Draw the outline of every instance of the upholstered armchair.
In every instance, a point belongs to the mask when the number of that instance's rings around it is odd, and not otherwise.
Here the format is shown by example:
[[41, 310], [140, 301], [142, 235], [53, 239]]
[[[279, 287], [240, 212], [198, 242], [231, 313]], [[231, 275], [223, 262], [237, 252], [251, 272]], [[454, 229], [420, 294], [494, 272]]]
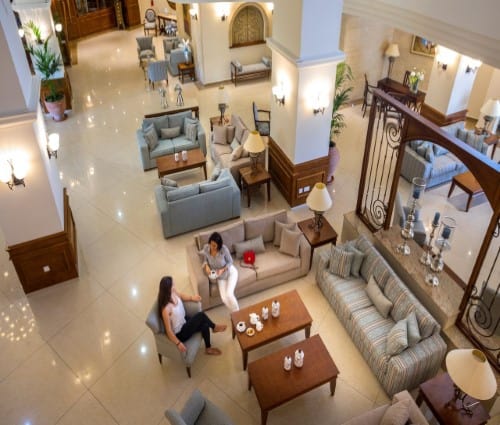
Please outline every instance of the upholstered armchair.
[[[254, 118], [255, 130], [258, 131], [261, 136], [270, 136], [270, 110], [258, 109], [255, 103], [256, 102], [252, 102], [253, 114]], [[264, 116], [264, 118], [261, 117]]]
[[155, 36], [159, 35], [158, 34], [157, 24], [156, 19], [156, 13], [154, 9], [148, 8], [145, 13], [144, 24], [144, 35], [149, 35], [149, 31], [154, 30], [155, 32]]
[[139, 66], [141, 66], [141, 60], [150, 60], [156, 58], [156, 54], [155, 47], [153, 43], [153, 38], [148, 36], [143, 37], [136, 37], [137, 45], [137, 51], [139, 63]]
[[154, 89], [154, 83], [159, 82], [165, 80], [168, 85], [167, 66], [167, 61], [163, 60], [158, 60], [160, 61], [151, 62], [148, 66], [147, 70], [148, 78], [150, 84]]
[[[394, 208], [394, 218], [393, 222], [401, 227], [403, 227], [410, 210], [409, 207], [403, 205], [401, 201], [401, 197], [399, 193], [397, 193], [396, 196]], [[423, 223], [419, 218], [420, 210], [415, 211], [415, 218], [413, 230], [414, 234], [413, 240], [421, 246], [425, 245], [426, 238], [426, 234], [425, 227]]]
[[165, 415], [169, 422], [173, 425], [233, 425], [232, 421], [222, 410], [209, 400], [205, 398], [199, 390], [195, 389], [186, 403], [180, 414], [172, 409], [165, 410]]
[[[196, 333], [184, 343], [187, 349], [187, 353], [181, 353], [173, 342], [168, 339], [162, 319], [158, 313], [158, 304], [155, 300], [146, 320], [146, 325], [152, 330], [155, 340], [159, 361], [162, 364], [162, 355], [174, 359], [179, 359], [185, 365], [188, 376], [191, 378], [191, 368], [202, 342], [202, 337], [200, 332]], [[186, 301], [184, 305], [187, 316], [192, 316], [201, 310], [201, 302], [196, 302]]]

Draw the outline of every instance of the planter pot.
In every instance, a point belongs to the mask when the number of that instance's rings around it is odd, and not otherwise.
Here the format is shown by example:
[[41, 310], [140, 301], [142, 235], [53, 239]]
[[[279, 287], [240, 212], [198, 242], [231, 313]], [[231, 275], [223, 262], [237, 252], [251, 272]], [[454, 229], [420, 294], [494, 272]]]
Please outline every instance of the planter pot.
[[46, 107], [52, 117], [54, 121], [62, 121], [66, 119], [65, 111], [66, 107], [65, 99], [64, 96], [61, 100], [54, 102], [50, 102], [46, 100], [44, 100], [45, 104]]
[[340, 154], [338, 148], [335, 146], [329, 148], [329, 166], [327, 176], [327, 184], [332, 183], [334, 179], [334, 173], [340, 160]]

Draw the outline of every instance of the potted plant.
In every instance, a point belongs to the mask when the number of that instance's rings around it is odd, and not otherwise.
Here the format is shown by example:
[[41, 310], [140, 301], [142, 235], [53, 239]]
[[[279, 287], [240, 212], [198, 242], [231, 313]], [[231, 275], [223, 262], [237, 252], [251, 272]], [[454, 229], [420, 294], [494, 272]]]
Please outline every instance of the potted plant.
[[340, 159], [338, 148], [336, 146], [335, 138], [339, 136], [341, 132], [345, 127], [344, 116], [339, 110], [341, 106], [345, 104], [349, 101], [351, 92], [354, 88], [347, 83], [353, 80], [353, 75], [350, 66], [343, 61], [336, 66], [335, 92], [333, 101], [329, 149], [329, 160], [330, 158], [329, 168], [327, 176], [327, 183], [331, 183], [334, 178], [334, 172]]
[[65, 103], [64, 92], [58, 90], [54, 81], [52, 78], [62, 65], [62, 61], [60, 55], [55, 53], [48, 45], [49, 37], [43, 42], [42, 46], [38, 47], [30, 46], [28, 49], [34, 60], [34, 66], [39, 71], [42, 76], [42, 80], [49, 92], [44, 97], [44, 102], [47, 109], [55, 121], [61, 121], [65, 119]]
[[30, 20], [29, 22], [24, 25], [24, 26], [32, 35], [36, 43], [40, 45], [44, 43], [43, 42], [41, 28], [34, 23], [34, 21]]

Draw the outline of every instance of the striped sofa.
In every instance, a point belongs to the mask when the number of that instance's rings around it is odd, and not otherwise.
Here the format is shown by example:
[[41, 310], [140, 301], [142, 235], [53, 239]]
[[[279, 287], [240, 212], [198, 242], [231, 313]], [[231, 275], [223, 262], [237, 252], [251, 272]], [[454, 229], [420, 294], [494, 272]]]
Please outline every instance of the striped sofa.
[[[361, 265], [359, 278], [352, 277], [342, 278], [329, 272], [330, 253], [321, 251], [316, 276], [316, 282], [376, 376], [386, 391], [391, 396], [403, 390], [411, 390], [437, 373], [446, 352], [446, 345], [439, 333], [441, 328], [437, 322], [401, 281], [382, 256], [365, 236], [361, 235], [351, 244], [365, 254]], [[389, 355], [386, 351], [387, 335], [398, 321], [407, 317], [413, 311], [415, 312], [421, 337], [419, 342], [396, 355]], [[388, 317], [384, 318], [373, 304], [365, 290], [368, 280], [372, 274], [385, 296], [394, 304]]]

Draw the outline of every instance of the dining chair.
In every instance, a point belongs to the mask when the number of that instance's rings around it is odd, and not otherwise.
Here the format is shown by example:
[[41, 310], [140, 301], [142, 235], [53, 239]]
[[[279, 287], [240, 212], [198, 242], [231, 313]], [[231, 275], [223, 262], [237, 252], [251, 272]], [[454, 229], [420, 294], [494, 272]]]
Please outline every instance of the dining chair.
[[153, 9], [149, 8], [145, 11], [144, 26], [144, 35], [149, 35], [149, 31], [154, 30], [155, 32], [155, 36], [159, 35], [158, 34], [157, 23], [157, 18], [156, 13]]
[[411, 71], [406, 70], [404, 76], [403, 80], [403, 84], [405, 87], [409, 87], [410, 83], [409, 84], [409, 79], [411, 72]]
[[364, 74], [365, 82], [362, 109], [363, 114], [363, 118], [364, 118], [367, 108], [371, 106], [373, 94], [373, 89], [377, 87], [369, 84], [368, 81], [366, 73]]
[[[252, 106], [254, 119], [255, 130], [258, 131], [261, 136], [270, 136], [270, 116], [271, 112], [268, 110], [258, 109], [255, 103], [256, 102], [252, 102]], [[263, 114], [267, 119], [260, 119]]]
[[147, 70], [148, 74], [148, 78], [150, 86], [154, 89], [154, 83], [165, 80], [168, 86], [167, 64], [167, 60], [159, 60], [149, 63]]

